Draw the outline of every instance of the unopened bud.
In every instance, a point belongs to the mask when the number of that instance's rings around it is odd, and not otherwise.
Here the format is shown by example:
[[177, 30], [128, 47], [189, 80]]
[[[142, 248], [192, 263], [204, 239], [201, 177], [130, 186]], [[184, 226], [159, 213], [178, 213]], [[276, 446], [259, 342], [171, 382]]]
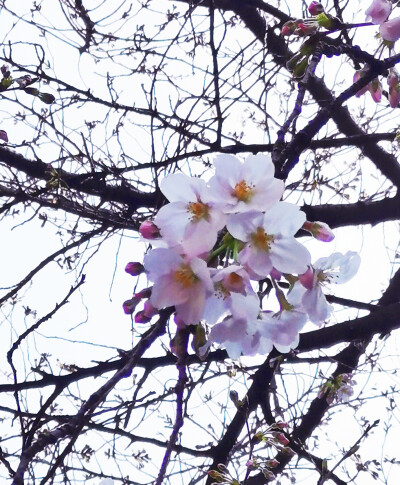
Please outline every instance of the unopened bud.
[[297, 22], [293, 21], [287, 21], [283, 26], [281, 31], [281, 35], [288, 36], [294, 33], [297, 27]]
[[133, 313], [136, 307], [140, 301], [140, 298], [136, 298], [134, 295], [134, 297], [130, 299], [125, 301], [122, 306], [125, 314], [129, 315]]
[[140, 226], [139, 231], [143, 238], [151, 240], [154, 239], [160, 238], [161, 236], [159, 228], [151, 221], [144, 221]]
[[150, 287], [142, 290], [134, 295], [137, 298], [141, 299], [146, 298], [150, 298], [152, 290], [152, 287]]
[[290, 443], [290, 442], [283, 433], [279, 432], [273, 432], [272, 434], [275, 439], [276, 440], [282, 445], [286, 445]]
[[277, 422], [275, 423], [274, 423], [273, 427], [279, 429], [287, 429], [289, 426], [287, 422]]
[[312, 1], [309, 6], [308, 9], [309, 13], [314, 16], [318, 15], [319, 14], [324, 13], [324, 9], [321, 3], [316, 1]]
[[133, 276], [137, 276], [144, 272], [144, 266], [139, 262], [128, 262], [126, 266], [124, 271]]
[[55, 96], [49, 93], [43, 93], [39, 92], [38, 96], [41, 101], [46, 104], [52, 104], [55, 100]]
[[6, 132], [7, 131], [1, 130], [0, 131], [0, 140], [2, 140], [7, 143], [8, 141], [8, 136]]
[[296, 34], [302, 37], [311, 35], [315, 33], [318, 29], [319, 26], [318, 23], [310, 21], [308, 22], [303, 22], [301, 21], [297, 23], [297, 27], [295, 31]]
[[266, 463], [265, 463], [268, 468], [274, 468], [278, 466], [279, 465], [279, 461], [275, 459], [270, 459], [272, 460], [267, 460]]
[[276, 477], [274, 473], [271, 471], [267, 469], [263, 469], [263, 474], [266, 479], [268, 482], [271, 481], [275, 480]]
[[312, 236], [318, 240], [325, 242], [329, 242], [333, 240], [335, 236], [331, 229], [326, 223], [317, 221], [313, 222], [306, 221], [303, 225], [303, 229], [304, 229], [311, 233]]
[[281, 447], [280, 452], [286, 456], [291, 457], [292, 457], [297, 454], [296, 453], [292, 448], [286, 446], [282, 448]]
[[39, 90], [37, 88], [27, 87], [23, 90], [27, 93], [33, 96], [38, 96], [39, 94]]
[[148, 323], [148, 322], [152, 319], [145, 315], [144, 311], [140, 311], [138, 312], [137, 312], [134, 319], [135, 319], [135, 323], [142, 324]]

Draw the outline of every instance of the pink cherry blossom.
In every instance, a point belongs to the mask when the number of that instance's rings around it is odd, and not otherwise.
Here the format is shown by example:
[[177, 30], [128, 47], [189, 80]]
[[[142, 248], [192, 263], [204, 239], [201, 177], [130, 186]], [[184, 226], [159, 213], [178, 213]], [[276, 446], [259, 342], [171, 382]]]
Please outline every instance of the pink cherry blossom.
[[289, 302], [297, 307], [302, 307], [307, 313], [311, 321], [316, 324], [320, 325], [329, 318], [332, 311], [332, 306], [328, 304], [322, 288], [328, 284], [343, 284], [350, 280], [357, 272], [360, 264], [360, 258], [357, 253], [349, 251], [344, 255], [340, 253], [334, 253], [330, 256], [326, 258], [321, 258], [315, 262], [312, 268], [299, 277], [299, 281], [294, 286], [288, 296]]
[[396, 18], [389, 20], [385, 22], [380, 25], [380, 31], [381, 37], [385, 40], [390, 42], [394, 42], [398, 40], [400, 37], [400, 17], [396, 17]]
[[368, 20], [375, 24], [382, 24], [387, 19], [390, 14], [392, 6], [388, 0], [373, 0], [372, 4], [368, 8], [365, 13], [366, 13], [367, 22]]
[[186, 324], [195, 324], [199, 322], [203, 314], [205, 304], [206, 294], [211, 292], [213, 287], [209, 271], [205, 262], [199, 258], [195, 257], [191, 259], [181, 255], [177, 249], [158, 248], [149, 252], [144, 259], [144, 265], [149, 279], [154, 282], [150, 299], [151, 304], [158, 309], [174, 306], [177, 312], [178, 317]]
[[305, 215], [297, 206], [284, 202], [279, 202], [274, 207], [263, 214], [258, 212], [252, 212], [245, 214], [236, 214], [229, 217], [227, 227], [232, 236], [246, 244], [239, 254], [239, 260], [246, 268], [253, 279], [262, 279], [269, 275], [273, 268], [284, 273], [293, 273], [300, 274], [306, 271], [311, 260], [308, 250], [294, 238], [294, 234], [300, 229], [305, 221]]
[[274, 166], [269, 156], [259, 154], [249, 156], [243, 164], [235, 157], [231, 155], [219, 155], [214, 162], [215, 170], [215, 175], [211, 178], [209, 183], [213, 199], [221, 208], [224, 212], [229, 213], [245, 212], [253, 210], [263, 211], [273, 206], [282, 196], [284, 189], [284, 183], [280, 180], [274, 178]]
[[187, 254], [196, 256], [211, 250], [217, 239], [218, 232], [225, 224], [225, 216], [215, 205], [211, 200], [211, 193], [204, 180], [179, 173], [167, 176], [161, 183], [160, 189], [170, 202], [161, 208], [155, 218], [155, 223], [160, 229], [163, 239], [170, 245], [180, 244]]
[[389, 102], [391, 107], [394, 108], [398, 107], [400, 100], [400, 81], [399, 77], [397, 73], [394, 69], [390, 69], [389, 74], [387, 80], [387, 82], [389, 86]]
[[312, 236], [318, 240], [325, 242], [330, 242], [335, 238], [334, 234], [328, 225], [324, 223], [319, 221], [313, 222], [306, 221], [303, 226], [303, 229], [311, 233]]
[[208, 325], [213, 325], [227, 312], [231, 313], [233, 308], [239, 307], [244, 303], [242, 299], [249, 295], [255, 296], [255, 306], [257, 312], [259, 305], [259, 301], [252, 288], [250, 282], [250, 278], [244, 268], [238, 265], [232, 265], [219, 270], [211, 270], [214, 290], [207, 298], [203, 317]]
[[283, 310], [275, 314], [268, 312], [264, 312], [262, 315], [262, 320], [263, 324], [260, 331], [263, 336], [271, 340], [277, 350], [282, 353], [286, 353], [298, 346], [299, 340], [299, 333], [307, 321], [307, 314], [303, 311], [292, 308], [287, 310]]

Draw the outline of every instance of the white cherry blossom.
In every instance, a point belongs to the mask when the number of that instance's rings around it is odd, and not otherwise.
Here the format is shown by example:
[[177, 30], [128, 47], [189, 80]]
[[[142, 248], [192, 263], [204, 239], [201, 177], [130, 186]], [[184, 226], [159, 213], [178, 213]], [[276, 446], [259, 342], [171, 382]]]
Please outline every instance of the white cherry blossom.
[[305, 220], [305, 215], [297, 206], [284, 202], [279, 202], [264, 214], [259, 212], [251, 212], [233, 215], [229, 217], [227, 225], [228, 230], [233, 237], [246, 243], [239, 255], [239, 261], [249, 272], [253, 279], [263, 279], [271, 272], [272, 268], [284, 273], [293, 273], [300, 274], [305, 272], [311, 260], [311, 256], [306, 248], [294, 238], [294, 234], [301, 228]]
[[154, 282], [150, 299], [151, 304], [158, 309], [175, 306], [179, 318], [186, 324], [197, 324], [200, 320], [203, 314], [205, 304], [206, 294], [213, 290], [213, 286], [208, 268], [206, 262], [199, 258], [195, 257], [191, 259], [181, 255], [176, 248], [158, 248], [149, 252], [144, 259], [144, 265], [149, 279]]
[[284, 190], [284, 185], [283, 181], [274, 178], [274, 166], [269, 156], [263, 155], [251, 155], [242, 163], [235, 156], [223, 154], [217, 157], [214, 162], [215, 170], [215, 175], [211, 178], [209, 183], [213, 200], [227, 213], [246, 212], [252, 210], [263, 211], [271, 207], [280, 200]]
[[[207, 298], [203, 317], [208, 325], [213, 325], [227, 312], [231, 313], [233, 308], [240, 307], [242, 298], [250, 294], [255, 295], [250, 283], [250, 278], [244, 268], [238, 265], [231, 265], [226, 268], [211, 270], [214, 290]], [[255, 303], [258, 307], [258, 298]]]
[[303, 275], [301, 275], [288, 296], [290, 303], [301, 306], [307, 313], [311, 321], [316, 324], [320, 325], [329, 318], [332, 312], [332, 306], [328, 304], [322, 288], [330, 284], [343, 284], [350, 280], [357, 272], [361, 261], [359, 255], [355, 252], [349, 251], [344, 255], [338, 252], [332, 254], [331, 256], [318, 259]]
[[160, 189], [170, 202], [161, 208], [155, 218], [155, 225], [160, 228], [162, 238], [171, 246], [177, 244], [181, 245], [187, 254], [194, 256], [211, 251], [217, 239], [218, 232], [225, 224], [225, 216], [215, 205], [211, 200], [210, 191], [204, 180], [198, 178], [190, 177], [180, 173], [175, 173], [164, 178], [160, 185]]

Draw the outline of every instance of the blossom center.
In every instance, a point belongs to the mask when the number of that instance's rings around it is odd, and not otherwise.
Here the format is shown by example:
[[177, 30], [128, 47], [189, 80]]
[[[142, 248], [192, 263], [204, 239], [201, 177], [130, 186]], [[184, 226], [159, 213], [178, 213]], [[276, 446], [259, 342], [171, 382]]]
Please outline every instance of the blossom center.
[[197, 221], [201, 219], [209, 220], [209, 208], [208, 204], [205, 204], [199, 201], [198, 202], [194, 202], [189, 204], [188, 207], [189, 211], [192, 215], [192, 221]]
[[173, 276], [174, 280], [182, 286], [182, 287], [187, 288], [193, 285], [197, 280], [198, 279], [188, 264], [183, 264], [174, 272]]
[[238, 183], [235, 186], [234, 191], [233, 189], [232, 195], [238, 199], [239, 201], [248, 202], [252, 197], [254, 195], [251, 187], [247, 185], [245, 181], [243, 180]]
[[252, 233], [251, 236], [251, 240], [254, 246], [258, 249], [265, 251], [269, 251], [271, 247], [271, 243], [274, 241], [274, 237], [275, 236], [266, 234], [266, 233], [262, 227], [258, 227], [256, 231], [257, 232]]

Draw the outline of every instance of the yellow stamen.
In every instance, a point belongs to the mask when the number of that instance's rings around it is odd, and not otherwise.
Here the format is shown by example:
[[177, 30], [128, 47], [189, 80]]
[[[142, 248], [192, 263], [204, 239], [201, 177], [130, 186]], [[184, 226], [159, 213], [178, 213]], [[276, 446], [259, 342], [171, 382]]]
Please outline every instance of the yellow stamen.
[[247, 202], [251, 199], [254, 194], [250, 186], [249, 187], [243, 179], [242, 181], [236, 184], [232, 194], [235, 197], [240, 201]]
[[203, 204], [203, 203], [199, 201], [197, 202], [191, 203], [187, 206], [189, 210], [192, 215], [192, 220], [195, 221], [202, 219], [208, 220], [209, 218], [209, 208], [208, 204]]
[[252, 233], [251, 236], [251, 240], [253, 244], [255, 247], [264, 251], [269, 251], [271, 246], [271, 244], [274, 240], [274, 236], [270, 235], [267, 235], [262, 227], [258, 227], [256, 231], [257, 232]]
[[185, 288], [187, 288], [191, 286], [196, 282], [198, 278], [197, 277], [193, 272], [189, 265], [185, 264], [182, 264], [179, 269], [175, 271], [173, 276], [175, 281]]

